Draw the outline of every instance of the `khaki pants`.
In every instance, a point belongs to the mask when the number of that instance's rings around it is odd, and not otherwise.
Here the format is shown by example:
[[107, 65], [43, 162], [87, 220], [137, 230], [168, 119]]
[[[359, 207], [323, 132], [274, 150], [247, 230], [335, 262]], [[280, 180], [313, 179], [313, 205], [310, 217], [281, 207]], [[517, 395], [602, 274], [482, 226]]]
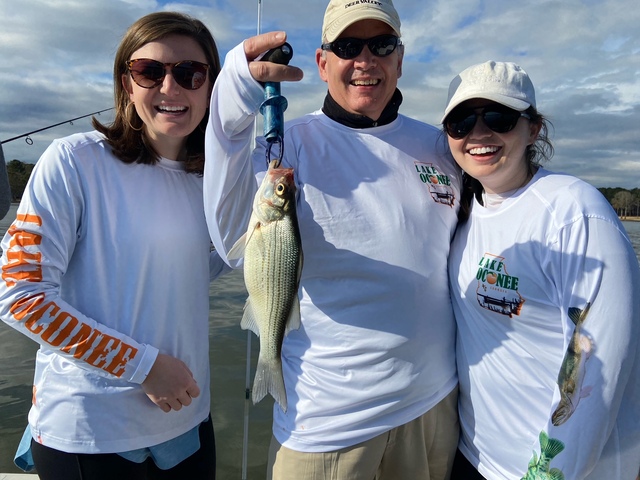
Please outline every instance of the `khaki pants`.
[[448, 480], [455, 455], [459, 436], [459, 426], [457, 408], [458, 389], [456, 387], [450, 394], [427, 413], [410, 422], [362, 443], [337, 451], [322, 453], [307, 453], [294, 451], [282, 446], [272, 437], [269, 453], [267, 480]]

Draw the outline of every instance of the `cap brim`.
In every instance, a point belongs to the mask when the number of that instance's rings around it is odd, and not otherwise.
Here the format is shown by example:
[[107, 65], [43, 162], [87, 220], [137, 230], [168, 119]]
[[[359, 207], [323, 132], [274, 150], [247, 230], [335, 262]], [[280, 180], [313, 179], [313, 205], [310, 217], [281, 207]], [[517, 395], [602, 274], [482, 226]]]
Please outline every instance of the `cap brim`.
[[397, 27], [390, 23], [390, 16], [386, 13], [368, 9], [353, 15], [344, 16], [349, 19], [345, 21], [344, 18], [340, 18], [333, 22], [329, 28], [328, 27], [324, 33], [326, 37], [322, 40], [330, 43], [337, 39], [342, 33], [342, 32], [355, 23], [364, 20], [378, 20], [390, 26], [395, 32], [398, 37], [400, 34]]
[[449, 103], [440, 122], [442, 125], [449, 113], [460, 104], [468, 100], [475, 99], [483, 99], [490, 100], [518, 111], [526, 111], [531, 105], [531, 104], [523, 100], [516, 99], [508, 96], [495, 93], [475, 93], [458, 97], [454, 97]]

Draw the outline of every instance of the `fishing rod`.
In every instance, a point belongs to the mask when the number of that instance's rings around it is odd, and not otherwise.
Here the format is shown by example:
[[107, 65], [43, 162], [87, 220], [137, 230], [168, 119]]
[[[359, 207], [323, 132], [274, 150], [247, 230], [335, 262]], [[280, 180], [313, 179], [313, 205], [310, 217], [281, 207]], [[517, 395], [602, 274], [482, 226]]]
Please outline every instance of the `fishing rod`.
[[[249, 424], [249, 415], [251, 392], [251, 355], [252, 331], [247, 328], [246, 368], [245, 371], [245, 395], [244, 410], [243, 433], [242, 461], [241, 480], [247, 480], [248, 452]], [[257, 0], [257, 22], [256, 35], [260, 35], [261, 31], [262, 7], [262, 0]], [[255, 139], [257, 136], [257, 121], [254, 125], [253, 148], [255, 148]]]
[[95, 112], [84, 115], [71, 119], [51, 125], [46, 127], [35, 130], [24, 134], [1, 141], [0, 144], [7, 143], [20, 138], [27, 137], [25, 141], [28, 145], [32, 145], [33, 141], [30, 137], [30, 135], [37, 133], [68, 123], [72, 125], [74, 121], [95, 115], [99, 115], [104, 112], [115, 109], [112, 106], [111, 108], [105, 109]]
[[[263, 128], [263, 135], [268, 144], [266, 151], [267, 168], [269, 166], [272, 149], [276, 144], [279, 148], [278, 157], [275, 167], [279, 167], [283, 157], [284, 149], [284, 112], [288, 105], [286, 98], [282, 96], [279, 82], [264, 82], [265, 91], [263, 104], [259, 108], [264, 117]], [[244, 420], [242, 464], [242, 480], [247, 480], [248, 435], [249, 417], [249, 410], [251, 394], [251, 330], [247, 329], [247, 345], [245, 391]], [[287, 65], [293, 56], [292, 46], [286, 43], [265, 53], [259, 60]], [[257, 34], [261, 34], [262, 1], [258, 0], [258, 13]], [[258, 126], [256, 122], [254, 126], [254, 149]]]

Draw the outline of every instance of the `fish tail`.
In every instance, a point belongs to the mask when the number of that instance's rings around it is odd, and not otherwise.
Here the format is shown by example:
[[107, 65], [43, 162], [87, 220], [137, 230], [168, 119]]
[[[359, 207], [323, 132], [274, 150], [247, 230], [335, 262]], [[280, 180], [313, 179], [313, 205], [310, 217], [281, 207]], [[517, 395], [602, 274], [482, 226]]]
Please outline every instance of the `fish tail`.
[[583, 310], [579, 308], [575, 307], [569, 307], [568, 312], [569, 317], [573, 323], [577, 326], [581, 325], [585, 320], [590, 308], [591, 304], [592, 303], [588, 302]]
[[259, 356], [254, 380], [252, 396], [253, 404], [259, 403], [269, 392], [286, 414], [287, 408], [287, 400], [286, 393], [282, 371], [282, 366], [279, 359], [274, 359], [266, 360], [261, 356]]
[[568, 310], [568, 315], [571, 320], [576, 326], [580, 325], [582, 318], [582, 310], [576, 307], [570, 307]]
[[553, 438], [549, 438], [545, 431], [541, 431], [539, 438], [540, 442], [541, 453], [541, 457], [543, 456], [550, 460], [559, 454], [565, 447], [564, 443], [557, 439]]

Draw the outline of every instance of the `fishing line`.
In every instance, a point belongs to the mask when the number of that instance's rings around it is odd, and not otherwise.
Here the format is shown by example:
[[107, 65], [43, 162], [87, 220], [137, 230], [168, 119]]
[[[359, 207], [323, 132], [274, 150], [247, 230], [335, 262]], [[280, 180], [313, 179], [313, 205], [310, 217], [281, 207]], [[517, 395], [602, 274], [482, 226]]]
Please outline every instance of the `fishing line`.
[[[251, 353], [252, 333], [250, 329], [247, 329], [247, 342], [246, 357], [245, 380], [245, 396], [244, 409], [243, 432], [242, 462], [241, 477], [242, 480], [247, 480], [248, 454], [249, 424], [249, 415], [251, 392]], [[256, 34], [260, 36], [261, 30], [262, 6], [262, 0], [257, 0], [257, 25]], [[254, 134], [253, 136], [252, 151], [256, 145], [255, 141], [258, 131], [257, 121], [254, 125]]]

